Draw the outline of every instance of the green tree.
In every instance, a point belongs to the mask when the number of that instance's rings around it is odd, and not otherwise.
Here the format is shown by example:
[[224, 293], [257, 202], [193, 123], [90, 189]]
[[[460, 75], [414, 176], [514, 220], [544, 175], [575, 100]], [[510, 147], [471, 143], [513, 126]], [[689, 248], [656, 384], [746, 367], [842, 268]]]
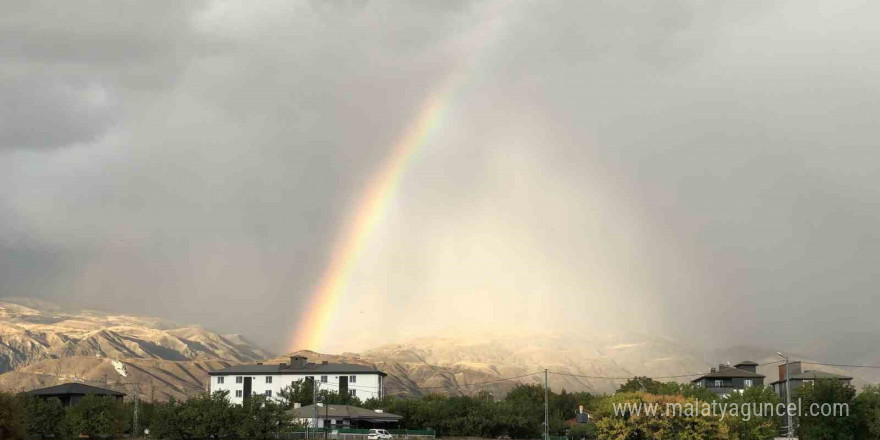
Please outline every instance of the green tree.
[[128, 417], [123, 407], [115, 398], [88, 394], [67, 410], [66, 421], [73, 435], [85, 435], [89, 437], [101, 436], [99, 437], [115, 436], [123, 434], [128, 427]]
[[268, 399], [263, 396], [254, 396], [250, 399], [247, 399], [241, 407], [239, 414], [240, 418], [238, 434], [241, 438], [254, 439], [266, 439], [273, 438], [283, 430], [290, 426], [291, 422], [291, 418], [285, 407], [274, 400]]
[[864, 388], [855, 398], [853, 411], [858, 423], [858, 433], [857, 438], [875, 440], [880, 438], [880, 385], [871, 385]]
[[738, 440], [762, 440], [775, 438], [779, 432], [783, 421], [776, 414], [775, 408], [779, 401], [778, 396], [768, 387], [752, 387], [747, 389], [742, 393], [732, 393], [722, 402], [729, 407], [736, 407], [738, 414], [728, 411], [724, 421], [729, 427], [731, 439]]
[[61, 402], [58, 398], [54, 398], [45, 399], [33, 396], [29, 396], [26, 400], [27, 426], [27, 431], [30, 436], [34, 436], [43, 439], [48, 437], [61, 438], [66, 432], [65, 415], [65, 410]]
[[26, 411], [23, 397], [4, 392], [0, 392], [0, 439], [7, 440], [24, 440], [27, 438], [26, 427]]
[[[689, 405], [696, 406], [696, 400], [672, 395], [654, 395], [640, 392], [630, 393], [619, 393], [604, 398], [597, 407], [596, 414], [598, 418], [596, 423], [599, 439], [630, 440], [655, 440], [667, 439], [700, 440], [704, 439], [725, 440], [730, 438], [728, 428], [717, 416], [711, 416], [682, 414], [675, 417], [668, 417], [664, 414], [668, 404]], [[658, 411], [651, 413], [628, 411], [621, 411], [619, 404], [639, 405], [643, 409], [648, 405], [657, 405]], [[708, 401], [701, 404], [708, 405]]]
[[313, 391], [314, 381], [302, 379], [291, 383], [291, 384], [279, 391], [279, 392], [275, 399], [283, 406], [288, 409], [292, 409], [294, 407], [294, 403], [299, 403], [304, 406], [312, 404], [313, 400]]
[[799, 438], [806, 440], [845, 440], [854, 439], [857, 431], [857, 421], [851, 414], [824, 416], [812, 416], [808, 414], [814, 405], [817, 409], [822, 405], [838, 405], [838, 409], [852, 409], [856, 391], [850, 384], [834, 379], [819, 379], [811, 384], [804, 384], [793, 393], [794, 399], [801, 399], [802, 408], [805, 414], [798, 418], [797, 434]]

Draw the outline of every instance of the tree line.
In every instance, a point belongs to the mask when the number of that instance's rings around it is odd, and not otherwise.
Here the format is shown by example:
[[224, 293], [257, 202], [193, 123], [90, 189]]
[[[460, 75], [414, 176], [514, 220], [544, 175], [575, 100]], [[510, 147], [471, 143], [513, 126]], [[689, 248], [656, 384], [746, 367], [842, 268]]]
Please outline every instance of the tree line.
[[[649, 403], [662, 405], [718, 401], [718, 397], [708, 390], [674, 382], [658, 382], [646, 377], [638, 377], [627, 381], [612, 395], [549, 391], [549, 432], [555, 436], [567, 436], [572, 439], [633, 440], [672, 439], [768, 440], [781, 435], [785, 421], [774, 414], [728, 416], [693, 414], [671, 417], [615, 410], [615, 405]], [[417, 397], [391, 397], [363, 401], [326, 390], [315, 393], [328, 404], [352, 404], [404, 416], [399, 427], [409, 429], [433, 429], [440, 436], [468, 436], [490, 438], [536, 439], [541, 437], [544, 419], [544, 388], [539, 385], [518, 385], [500, 399], [485, 391], [473, 395], [453, 396], [434, 394]], [[215, 438], [234, 439], [270, 439], [303, 427], [293, 420], [289, 411], [295, 403], [312, 404], [313, 384], [302, 381], [291, 385], [274, 398], [254, 396], [241, 405], [232, 404], [226, 392], [206, 394], [183, 401], [156, 403], [140, 402], [139, 409], [139, 428], [150, 428], [150, 438], [176, 440]], [[87, 396], [66, 409], [58, 399], [42, 399], [20, 394], [0, 393], [0, 439], [19, 440], [35, 438], [119, 437], [132, 434], [133, 404], [99, 396]], [[798, 419], [796, 435], [803, 440], [880, 440], [880, 386], [870, 386], [857, 393], [849, 384], [832, 380], [818, 380], [798, 389], [794, 396], [806, 407], [813, 403], [847, 403], [850, 414], [827, 417], [802, 417]], [[768, 387], [754, 387], [722, 399], [727, 404], [779, 404], [778, 398]], [[593, 417], [589, 423], [573, 423], [580, 405]]]

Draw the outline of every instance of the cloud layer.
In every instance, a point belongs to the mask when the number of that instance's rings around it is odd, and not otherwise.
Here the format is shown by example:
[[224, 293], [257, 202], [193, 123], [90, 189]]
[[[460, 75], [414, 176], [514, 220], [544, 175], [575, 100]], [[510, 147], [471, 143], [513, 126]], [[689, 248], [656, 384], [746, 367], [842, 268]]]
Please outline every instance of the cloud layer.
[[93, 2], [4, 4], [0, 24], [0, 208], [0, 295], [31, 296], [199, 323], [223, 331], [241, 331], [277, 350], [284, 348], [353, 208], [432, 90], [456, 77], [445, 116], [406, 169], [400, 188], [358, 266], [332, 328], [336, 338], [324, 348], [338, 350], [455, 328], [464, 330], [546, 328], [570, 331], [649, 331], [712, 344], [793, 344], [844, 332], [878, 332], [875, 293], [880, 179], [875, 118], [880, 102], [877, 7], [858, 1], [739, 2], [723, 6], [692, 1], [561, 4], [506, 2], [375, 2], [147, 3], [110, 8]]

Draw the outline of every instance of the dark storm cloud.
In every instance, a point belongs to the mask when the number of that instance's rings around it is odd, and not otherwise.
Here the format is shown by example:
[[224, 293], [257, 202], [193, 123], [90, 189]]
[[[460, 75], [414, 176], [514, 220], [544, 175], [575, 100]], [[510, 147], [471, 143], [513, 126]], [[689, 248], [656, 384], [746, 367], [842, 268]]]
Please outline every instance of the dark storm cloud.
[[[708, 4], [695, 2], [478, 3], [290, 2], [247, 4], [222, 1], [107, 4], [85, 2], [4, 4], [0, 20], [0, 103], [0, 233], [3, 295], [34, 296], [199, 323], [224, 331], [242, 331], [279, 350], [295, 323], [360, 195], [431, 93], [452, 75], [462, 78], [448, 96], [449, 107], [404, 174], [403, 183], [351, 283], [361, 297], [344, 297], [345, 310], [369, 312], [339, 329], [375, 342], [399, 332], [439, 330], [453, 315], [461, 324], [519, 325], [544, 312], [564, 329], [636, 327], [714, 343], [743, 343], [745, 338], [803, 342], [806, 334], [876, 331], [873, 262], [877, 259], [878, 182], [875, 116], [880, 105], [874, 5], [827, 1]], [[783, 329], [775, 325], [780, 316], [790, 316]]]

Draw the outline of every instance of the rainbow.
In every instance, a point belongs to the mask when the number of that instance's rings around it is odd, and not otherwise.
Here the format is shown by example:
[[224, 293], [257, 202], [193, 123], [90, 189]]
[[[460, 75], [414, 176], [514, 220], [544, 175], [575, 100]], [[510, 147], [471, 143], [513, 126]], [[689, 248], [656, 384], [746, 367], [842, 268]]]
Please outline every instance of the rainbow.
[[305, 349], [318, 350], [323, 348], [326, 334], [341, 296], [347, 289], [351, 275], [373, 232], [385, 215], [389, 202], [393, 199], [405, 170], [418, 150], [438, 124], [447, 106], [448, 98], [447, 88], [443, 87], [428, 97], [414, 121], [401, 140], [397, 143], [387, 161], [368, 186], [351, 219], [346, 226], [332, 254], [331, 260], [325, 271], [294, 335], [290, 351]]

